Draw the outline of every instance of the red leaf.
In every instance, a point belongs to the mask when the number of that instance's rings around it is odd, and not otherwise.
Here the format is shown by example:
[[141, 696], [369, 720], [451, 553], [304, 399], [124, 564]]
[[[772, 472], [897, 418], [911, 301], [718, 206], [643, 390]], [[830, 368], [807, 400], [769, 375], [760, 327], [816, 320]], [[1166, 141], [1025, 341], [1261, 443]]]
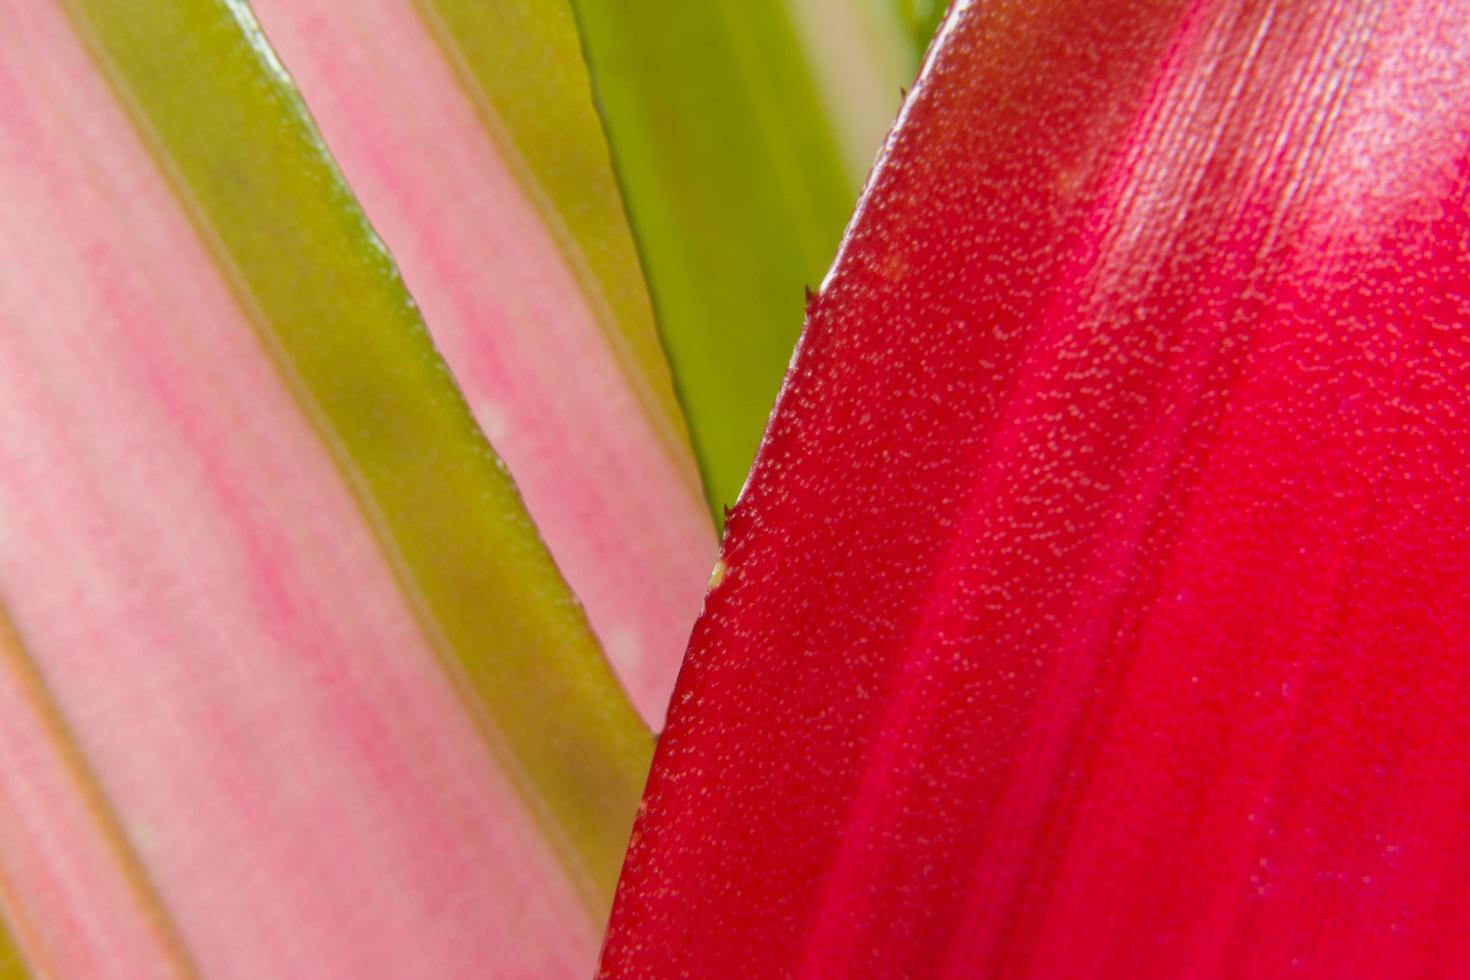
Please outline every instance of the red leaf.
[[1454, 973], [1467, 954], [1470, 757], [1470, 352], [1464, 329], [1470, 317], [1470, 7], [1429, 1], [959, 3], [945, 26], [821, 292], [747, 490], [729, 522], [724, 575], [695, 631], [617, 898], [603, 969], [610, 975], [1153, 976], [1412, 976]]

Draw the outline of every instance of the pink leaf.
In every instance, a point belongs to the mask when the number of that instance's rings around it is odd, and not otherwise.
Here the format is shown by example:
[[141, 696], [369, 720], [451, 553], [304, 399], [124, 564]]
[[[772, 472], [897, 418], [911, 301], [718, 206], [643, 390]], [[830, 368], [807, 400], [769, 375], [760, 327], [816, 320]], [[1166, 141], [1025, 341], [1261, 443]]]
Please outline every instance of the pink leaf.
[[[256, 0], [255, 9], [371, 221], [388, 246], [482, 428], [510, 468], [531, 514], [640, 711], [658, 728], [715, 553], [714, 533], [660, 350], [586, 80], [569, 8], [558, 4], [485, 6], [461, 15], [486, 36], [461, 40], [433, 4], [400, 0]], [[488, 56], [464, 45], [477, 40], [494, 46], [499, 59], [529, 58], [524, 74], [470, 60]], [[549, 133], [519, 124], [527, 114], [557, 124]], [[524, 105], [515, 116], [499, 111], [506, 100]], [[522, 150], [517, 140], [551, 142]]]
[[588, 969], [647, 752], [646, 739], [493, 454], [480, 438], [393, 272], [240, 7], [211, 0], [167, 5], [58, 4], [25, 1], [0, 4], [0, 351], [0, 731], [0, 905], [37, 974], [93, 978], [573, 975]]

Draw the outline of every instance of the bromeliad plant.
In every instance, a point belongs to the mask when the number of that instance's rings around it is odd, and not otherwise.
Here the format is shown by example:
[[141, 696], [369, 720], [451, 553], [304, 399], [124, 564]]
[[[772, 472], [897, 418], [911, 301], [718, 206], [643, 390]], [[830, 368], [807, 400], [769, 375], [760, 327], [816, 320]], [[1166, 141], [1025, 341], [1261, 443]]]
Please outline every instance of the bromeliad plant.
[[[653, 215], [667, 198], [723, 215], [721, 194], [696, 172], [719, 153], [755, 187], [782, 188], [796, 167], [801, 189], [742, 203], [746, 220], [694, 267], [661, 271], [662, 289], [689, 296], [677, 277], [729, 267], [728, 316], [765, 326], [722, 338], [747, 461], [799, 318], [766, 316], [779, 293], [795, 315], [802, 278], [819, 276], [856, 184], [829, 119], [876, 146], [891, 104], [841, 111], [843, 88], [801, 68], [824, 44], [774, 0], [689, 9], [682, 23], [719, 70], [699, 71], [666, 45], [667, 69], [725, 88], [724, 151], [711, 148], [705, 106], [662, 103], [658, 77], [624, 79], [612, 117], [654, 113], [681, 135], [624, 162], [630, 186], [642, 167], [686, 168], [693, 180], [619, 195], [585, 70], [581, 43], [633, 37], [652, 8], [585, 6], [581, 36], [565, 0], [317, 2], [4, 0], [0, 15], [0, 602], [0, 906], [17, 951], [0, 963], [58, 977], [580, 976], [591, 972], [656, 730], [715, 554], [715, 535], [624, 214]], [[839, 4], [818, 19], [849, 26], [841, 54], [866, 77], [868, 50], [910, 58], [901, 30], [875, 31]], [[808, 230], [801, 266], [761, 243], [789, 214]], [[644, 234], [649, 266], [672, 260], [685, 229]], [[707, 469], [733, 474], [698, 414], [693, 434]], [[696, 316], [670, 300], [666, 337], [692, 334]], [[783, 96], [735, 87], [741, 77], [780, 83]]]
[[[637, 807], [600, 968], [606, 976], [1454, 976], [1464, 961], [1469, 582], [1470, 10], [1424, 0], [1061, 0], [955, 4], [940, 29], [824, 280], [851, 194], [892, 113], [931, 7], [882, 1], [253, 0], [0, 1], [0, 903], [15, 949], [0, 948], [0, 971], [56, 976], [577, 976], [590, 974]], [[740, 487], [800, 320], [800, 285], [822, 282], [745, 490]], [[668, 695], [728, 502], [729, 529], [671, 702]]]
[[727, 526], [722, 565], [681, 674], [616, 901], [603, 967], [613, 976], [1423, 977], [1464, 975], [1470, 751], [1470, 6], [1429, 2], [1056, 2], [953, 5], [820, 292], [747, 488]]

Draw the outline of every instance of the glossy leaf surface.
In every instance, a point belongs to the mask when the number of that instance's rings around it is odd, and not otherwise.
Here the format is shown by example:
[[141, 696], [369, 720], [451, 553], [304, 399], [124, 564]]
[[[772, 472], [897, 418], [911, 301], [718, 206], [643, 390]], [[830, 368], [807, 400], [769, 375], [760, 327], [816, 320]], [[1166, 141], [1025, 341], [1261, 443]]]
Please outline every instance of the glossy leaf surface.
[[471, 408], [513, 476], [532, 517], [642, 715], [659, 728], [715, 552], [715, 535], [654, 328], [652, 314], [591, 97], [570, 9], [563, 0], [519, 0], [509, 3], [395, 0], [253, 0], [266, 34], [291, 72], [332, 153], [392, 255]]
[[855, 195], [833, 126], [782, 0], [722, 0], [672, 4], [656, 0], [573, 0], [594, 87], [679, 395], [688, 420], [712, 510], [717, 514], [738, 495], [800, 326], [803, 288], [818, 281], [830, 260]]
[[0, 2], [0, 381], [0, 877], [0, 903], [38, 973], [63, 977], [579, 975], [591, 961], [650, 745], [496, 457], [480, 435], [393, 267], [319, 143], [302, 106], [241, 5], [218, 0], [136, 5]]
[[1470, 10], [1425, 0], [1254, 3], [1057, 1], [959, 4], [949, 15], [810, 318], [748, 487], [729, 521], [722, 576], [694, 633], [616, 900], [603, 969], [611, 976], [1395, 977], [1459, 975], [1467, 956], [1470, 760], [1470, 214]]

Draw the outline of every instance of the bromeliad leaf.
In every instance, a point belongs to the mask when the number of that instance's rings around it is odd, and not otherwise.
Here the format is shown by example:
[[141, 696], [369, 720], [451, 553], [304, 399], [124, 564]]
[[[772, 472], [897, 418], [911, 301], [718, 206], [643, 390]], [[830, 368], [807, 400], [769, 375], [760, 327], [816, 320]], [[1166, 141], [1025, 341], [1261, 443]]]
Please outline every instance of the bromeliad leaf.
[[563, 1], [527, 0], [492, 4], [445, 0], [370, 0], [344, 5], [331, 0], [256, 0], [253, 4], [377, 232], [381, 232], [472, 409], [516, 480], [531, 514], [644, 718], [659, 727], [714, 557], [714, 534], [663, 355], [591, 97], [570, 10]]
[[641, 713], [659, 727], [717, 545], [655, 327], [593, 104], [570, 10], [564, 0], [497, 2], [386, 0], [254, 0], [254, 7], [374, 227], [382, 235], [471, 407], [511, 472], [536, 524]]
[[580, 973], [593, 952], [650, 744], [504, 473], [430, 343], [415, 308], [242, 5], [222, 0], [130, 4], [0, 2], [0, 329], [0, 595], [10, 624], [0, 636], [0, 902], [38, 973], [66, 976], [431, 976]]
[[1470, 763], [1470, 342], [1470, 8], [1430, 1], [1058, 3], [960, 3], [951, 11], [820, 294], [743, 499], [729, 520], [722, 577], [694, 634], [616, 901], [603, 969], [615, 976], [1391, 977], [1456, 975], [1464, 964]]
[[[817, 282], [826, 267], [852, 204], [855, 184], [848, 174], [865, 172], [910, 72], [906, 54], [888, 49], [897, 32], [886, 35], [859, 16], [864, 0], [793, 0], [797, 16], [779, 0], [721, 0], [673, 4], [651, 0], [574, 0], [595, 90], [680, 397], [685, 407], [711, 506], [717, 514], [738, 495], [798, 331], [803, 286]], [[796, 27], [807, 41], [832, 46], [807, 64]], [[845, 162], [840, 146], [851, 148], [861, 164]]]

